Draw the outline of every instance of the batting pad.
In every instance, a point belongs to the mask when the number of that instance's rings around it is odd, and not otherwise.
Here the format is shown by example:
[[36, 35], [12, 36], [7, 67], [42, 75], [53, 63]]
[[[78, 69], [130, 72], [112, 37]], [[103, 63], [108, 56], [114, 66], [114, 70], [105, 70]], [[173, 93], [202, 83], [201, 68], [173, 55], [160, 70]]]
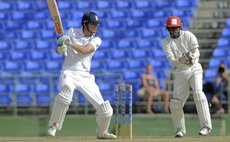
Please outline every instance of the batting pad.
[[55, 98], [53, 107], [50, 120], [49, 122], [49, 126], [53, 126], [57, 128], [59, 130], [61, 130], [62, 126], [62, 125], [64, 121], [65, 116], [72, 98], [69, 97], [72, 96], [72, 92], [70, 88], [68, 86], [64, 86], [59, 93]]
[[212, 129], [211, 119], [210, 112], [208, 105], [208, 104], [205, 94], [201, 91], [194, 91], [194, 100], [196, 107], [198, 115], [200, 122], [200, 127], [202, 128], [206, 126], [207, 127], [211, 129]]
[[97, 110], [96, 115], [97, 128], [97, 132], [99, 137], [103, 137], [106, 132], [108, 131], [108, 127], [109, 127], [113, 112], [113, 110], [109, 102], [110, 101], [105, 101], [105, 102], [101, 104], [99, 109]]
[[175, 131], [181, 130], [184, 134], [186, 134], [185, 121], [184, 115], [183, 108], [184, 105], [182, 101], [174, 99], [171, 99], [170, 104], [170, 106], [171, 114], [174, 126]]

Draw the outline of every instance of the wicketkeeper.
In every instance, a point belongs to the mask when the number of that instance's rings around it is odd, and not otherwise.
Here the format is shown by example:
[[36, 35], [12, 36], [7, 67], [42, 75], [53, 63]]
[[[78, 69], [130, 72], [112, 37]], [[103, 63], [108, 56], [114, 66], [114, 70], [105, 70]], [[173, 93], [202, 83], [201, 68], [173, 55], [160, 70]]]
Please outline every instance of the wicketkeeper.
[[61, 72], [60, 79], [60, 91], [56, 96], [54, 102], [53, 108], [49, 123], [48, 135], [55, 136], [57, 130], [61, 130], [64, 119], [72, 99], [74, 90], [76, 89], [80, 91], [85, 97], [94, 107], [96, 110], [97, 136], [97, 138], [102, 139], [116, 139], [116, 136], [113, 134], [108, 132], [108, 130], [113, 112], [112, 108], [109, 101], [104, 101], [100, 92], [98, 86], [95, 82], [95, 78], [94, 75], [90, 74], [90, 69], [92, 56], [101, 44], [101, 39], [96, 36], [99, 20], [97, 14], [93, 12], [89, 12], [84, 14], [81, 22], [83, 28], [70, 28], [67, 35], [64, 35], [58, 38], [58, 42], [59, 44], [56, 48], [56, 52], [60, 54], [67, 52], [67, 56], [65, 57]]
[[191, 86], [193, 92], [193, 96], [197, 111], [200, 122], [200, 128], [199, 135], [203, 135], [203, 136], [207, 135], [211, 132], [212, 128], [210, 113], [207, 100], [205, 95], [202, 90], [203, 82], [203, 71], [200, 63], [198, 62], [199, 60], [200, 53], [198, 49], [199, 45], [197, 39], [194, 34], [188, 31], [182, 31], [182, 24], [180, 18], [176, 16], [169, 16], [166, 23], [166, 28], [170, 35], [164, 39], [162, 43], [164, 51], [170, 63], [176, 68], [174, 73], [175, 77], [173, 91], [173, 96], [170, 102], [170, 108], [173, 122], [174, 126], [176, 132], [175, 137], [183, 137], [184, 134], [186, 134], [185, 122], [183, 108], [185, 103], [189, 96], [189, 91]]

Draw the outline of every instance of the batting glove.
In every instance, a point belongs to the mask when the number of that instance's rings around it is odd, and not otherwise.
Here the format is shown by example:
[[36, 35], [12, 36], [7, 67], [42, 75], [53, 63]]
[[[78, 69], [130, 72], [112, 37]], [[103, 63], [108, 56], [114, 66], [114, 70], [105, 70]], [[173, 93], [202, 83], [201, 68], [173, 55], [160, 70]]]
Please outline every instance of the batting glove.
[[58, 54], [66, 54], [67, 50], [67, 45], [63, 44], [59, 44], [56, 46], [56, 50]]
[[58, 43], [66, 45], [72, 45], [72, 43], [69, 35], [62, 35], [57, 38]]

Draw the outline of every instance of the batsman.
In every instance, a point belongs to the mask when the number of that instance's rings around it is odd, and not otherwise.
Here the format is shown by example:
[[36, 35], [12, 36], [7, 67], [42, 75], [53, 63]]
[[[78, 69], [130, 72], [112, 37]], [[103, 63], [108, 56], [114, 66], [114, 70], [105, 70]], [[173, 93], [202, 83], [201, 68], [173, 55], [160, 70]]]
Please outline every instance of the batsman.
[[96, 110], [97, 136], [98, 139], [116, 139], [116, 136], [113, 134], [108, 132], [108, 130], [113, 112], [112, 108], [109, 101], [104, 101], [101, 94], [98, 86], [95, 82], [95, 78], [93, 74], [90, 74], [91, 59], [93, 55], [101, 44], [101, 40], [96, 34], [99, 22], [98, 15], [94, 12], [88, 12], [83, 15], [81, 22], [82, 28], [71, 28], [68, 30], [68, 34], [60, 36], [58, 39], [58, 45], [56, 48], [56, 52], [60, 54], [64, 54], [67, 52], [62, 68], [60, 76], [60, 89], [59, 93], [55, 97], [52, 111], [49, 123], [48, 135], [55, 136], [57, 130], [61, 130], [64, 120], [67, 111], [72, 100], [74, 90], [79, 90], [85, 97], [93, 106]]
[[173, 91], [173, 96], [170, 102], [170, 106], [171, 114], [174, 126], [176, 132], [175, 137], [182, 137], [186, 134], [185, 121], [183, 109], [184, 105], [187, 100], [189, 96], [189, 91], [191, 86], [193, 92], [193, 96], [197, 111], [200, 123], [200, 128], [199, 135], [206, 136], [211, 132], [212, 128], [210, 113], [207, 100], [205, 95], [202, 90], [203, 90], [203, 70], [201, 64], [199, 63], [199, 59], [200, 53], [198, 48], [199, 46], [197, 39], [194, 34], [189, 31], [182, 31], [182, 23], [180, 18], [176, 16], [169, 16], [166, 23], [166, 28], [169, 32], [169, 36], [165, 38], [162, 42], [163, 49], [165, 53], [168, 60], [175, 68], [174, 76], [175, 76]]

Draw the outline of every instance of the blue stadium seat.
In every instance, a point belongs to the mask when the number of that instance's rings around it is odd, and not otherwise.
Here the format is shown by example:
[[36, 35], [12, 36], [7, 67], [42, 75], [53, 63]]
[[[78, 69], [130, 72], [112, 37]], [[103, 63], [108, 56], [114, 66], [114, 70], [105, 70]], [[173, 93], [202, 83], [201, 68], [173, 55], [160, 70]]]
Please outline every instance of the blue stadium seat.
[[60, 71], [62, 66], [60, 62], [54, 61], [47, 61], [45, 64], [45, 69], [48, 71]]
[[226, 27], [230, 27], [230, 19], [229, 17], [226, 21]]
[[7, 13], [4, 12], [0, 13], [0, 20], [7, 21], [5, 20], [10, 20], [10, 13]]
[[131, 60], [127, 62], [127, 65], [129, 69], [138, 69], [145, 68], [145, 62], [141, 60]]
[[13, 61], [26, 60], [27, 58], [26, 53], [22, 52], [18, 51], [20, 52], [14, 52], [10, 53], [10, 59]]
[[149, 63], [150, 64], [155, 68], [163, 68], [164, 66], [162, 62], [162, 61], [156, 59], [154, 60], [150, 60]]
[[1, 93], [0, 98], [0, 107], [5, 107], [12, 106], [12, 104], [13, 100], [11, 95], [8, 94], [10, 93], [5, 94]]
[[141, 34], [142, 38], [151, 38], [156, 37], [157, 34], [156, 33], [154, 30], [144, 29], [143, 29]]
[[32, 5], [30, 4], [32, 3], [26, 2], [21, 2], [17, 3], [17, 9], [20, 11], [24, 11], [33, 9]]
[[[122, 34], [120, 37], [125, 37], [125, 38], [137, 38], [139, 36], [139, 34], [137, 30], [129, 30], [127, 31], [127, 30], [123, 31], [122, 29], [121, 32]], [[123, 36], [122, 35], [123, 35]]]
[[[63, 54], [57, 54], [56, 52], [52, 51], [50, 52], [46, 52], [47, 55], [45, 55], [51, 59], [51, 60], [56, 61], [62, 61], [64, 58]], [[55, 48], [54, 46], [53, 48]]]
[[108, 53], [107, 52], [107, 51], [98, 50], [94, 55], [93, 58], [96, 59], [105, 59], [109, 57]]
[[37, 41], [33, 44], [35, 44], [35, 49], [39, 50], [37, 51], [45, 50], [49, 50], [55, 48], [56, 44], [52, 42], [48, 42], [43, 40], [44, 41]]
[[71, 10], [72, 8], [73, 3], [69, 2], [62, 1], [58, 1], [58, 3], [57, 4], [60, 10]]
[[27, 42], [22, 40], [18, 40], [15, 44], [14, 46], [16, 51], [28, 50], [32, 48], [31, 47], [30, 42]]
[[[47, 4], [42, 1], [33, 1], [33, 3], [35, 6], [33, 7], [36, 7], [36, 10], [42, 10], [47, 9]], [[48, 12], [48, 11], [47, 10], [47, 12]]]
[[31, 84], [16, 84], [15, 87], [15, 92], [20, 93], [27, 93], [32, 92], [33, 88], [32, 88]]
[[212, 58], [209, 62], [209, 68], [217, 68], [218, 66], [221, 62], [220, 60], [216, 58]]
[[101, 82], [98, 83], [98, 84], [100, 91], [106, 91], [111, 92], [115, 89], [113, 89], [113, 85], [107, 83]]
[[8, 61], [10, 62], [5, 63], [3, 68], [4, 68], [5, 71], [12, 72], [17, 72], [21, 70], [21, 68], [22, 68], [20, 63], [16, 62]]
[[33, 98], [31, 94], [23, 93], [21, 94], [17, 94], [16, 97], [16, 102], [17, 106], [22, 107], [28, 107], [32, 106]]
[[38, 83], [33, 86], [35, 92], [38, 93], [36, 92], [40, 93], [49, 94], [50, 89], [49, 91], [49, 85], [47, 84], [43, 84], [45, 83], [41, 84], [39, 83], [38, 85]]
[[6, 84], [2, 83], [1, 85], [0, 83], [0, 92], [2, 93], [6, 92], [4, 93], [8, 93], [12, 91], [13, 91], [13, 85], [11, 84]]
[[124, 61], [112, 60], [108, 60], [106, 61], [108, 69], [120, 69], [124, 68]]
[[149, 21], [148, 19], [147, 26], [149, 28], [159, 28], [163, 26], [163, 25], [160, 20], [150, 19]]
[[141, 74], [139, 72], [127, 70], [125, 70], [124, 69], [123, 74], [125, 80], [136, 79], [140, 79], [141, 78]]
[[24, 66], [27, 71], [40, 71], [42, 68], [42, 66], [39, 62], [35, 61], [26, 61], [25, 63], [24, 61]]
[[37, 30], [42, 28], [42, 24], [40, 22], [36, 21], [28, 21], [30, 22], [26, 23], [26, 26], [27, 30]]
[[36, 106], [43, 107], [49, 107], [50, 106], [52, 101], [51, 102], [52, 98], [51, 99], [50, 95], [46, 94], [38, 94], [40, 93], [36, 94]]
[[10, 47], [10, 42], [2, 41], [0, 41], [0, 46], [1, 44], [0, 49], [0, 51], [5, 51], [3, 50], [9, 51], [9, 49], [11, 46]]
[[11, 11], [12, 9], [12, 5], [9, 3], [1, 1], [0, 3], [1, 7], [0, 5], [0, 11]]
[[224, 50], [220, 48], [216, 48], [213, 53], [213, 58], [223, 57], [227, 57], [227, 52]]
[[21, 38], [24, 40], [28, 40], [35, 39], [39, 37], [38, 34], [38, 32], [26, 31], [24, 30], [21, 34]]
[[136, 20], [128, 20], [125, 24], [126, 28], [130, 28], [130, 29], [134, 28], [133, 29], [137, 28], [141, 28], [143, 26], [143, 22], [146, 22], [141, 20], [140, 21]]
[[91, 65], [91, 70], [95, 71], [96, 70], [103, 70], [105, 68], [104, 61], [105, 60], [100, 61], [92, 60]]
[[141, 0], [137, 0], [139, 1], [134, 1], [134, 4], [137, 9], [146, 9], [150, 8], [151, 10], [152, 6], [150, 2], [151, 1]]
[[151, 52], [143, 50], [132, 50], [131, 53], [133, 58], [136, 59], [142, 58], [145, 59], [149, 57], [151, 57]]
[[153, 44], [152, 40], [146, 39], [141, 39], [136, 41], [137, 43], [137, 48], [140, 49], [146, 49], [153, 48]]
[[126, 10], [132, 7], [132, 4], [128, 1], [115, 1], [115, 5], [118, 10], [126, 9], [124, 10]]
[[162, 49], [157, 49], [152, 52], [153, 53], [153, 57], [158, 58], [165, 58], [166, 57], [165, 54]]
[[145, 19], [149, 18], [150, 14], [148, 11], [138, 10], [133, 10], [131, 14], [131, 17], [135, 19], [139, 19], [137, 18], [142, 19], [144, 18]]
[[129, 58], [129, 55], [127, 51], [116, 50], [112, 52], [111, 51], [111, 55], [112, 59], [118, 59], [125, 58]]
[[[33, 19], [39, 20], [50, 19], [51, 19], [49, 11], [48, 10], [46, 11], [35, 13], [33, 13]], [[46, 5], [47, 7], [47, 4]], [[50, 23], [51, 23], [51, 22], [50, 21]]]
[[95, 1], [96, 3], [96, 8], [99, 9], [108, 9], [112, 8], [113, 4], [112, 2], [108, 1]]
[[113, 19], [124, 19], [129, 17], [129, 13], [125, 11], [114, 11], [110, 13], [110, 18]]
[[220, 38], [217, 43], [217, 47], [226, 47], [230, 45], [230, 43], [228, 39], [226, 38]]
[[111, 38], [116, 37], [116, 32], [113, 30], [104, 30], [99, 32], [101, 32], [101, 38], [105, 39], [106, 38]]
[[40, 37], [43, 39], [49, 39], [54, 38], [55, 40], [56, 36], [56, 35], [54, 31], [53, 31], [44, 30], [40, 31]]
[[[110, 22], [106, 23], [107, 27], [107, 28], [111, 29], [116, 28], [120, 28], [124, 27], [123, 22], [124, 21], [116, 20], [110, 20]], [[99, 31], [102, 32], [104, 31]]]
[[227, 37], [225, 38], [230, 37], [230, 28], [227, 28], [223, 29], [223, 30], [221, 34], [222, 37]]
[[33, 61], [40, 60], [44, 60], [48, 57], [46, 57], [46, 53], [41, 51], [31, 51], [29, 57], [31, 58], [29, 59]]
[[192, 8], [193, 6], [192, 2], [188, 0], [184, 1], [185, 0], [178, 0], [176, 3], [176, 7], [180, 9], [181, 8]]
[[[216, 78], [216, 69], [209, 69], [205, 71], [205, 75], [203, 76], [205, 76], [205, 80], [211, 80], [214, 81], [215, 76]], [[212, 80], [212, 79], [213, 79], [213, 80]]]
[[127, 48], [131, 49], [131, 48], [135, 47], [135, 41], [129, 40], [125, 40], [121, 39], [123, 40], [119, 40], [117, 44], [117, 48], [123, 49]]
[[155, 1], [155, 4], [156, 8], [160, 9], [165, 8], [169, 9], [170, 8], [174, 6], [176, 4], [174, 3], [173, 3], [169, 0], [157, 0], [159, 1]]
[[19, 12], [14, 12], [13, 14], [12, 12], [12, 17], [13, 19], [11, 20], [23, 20], [21, 21], [28, 19], [28, 17], [27, 13]]
[[112, 49], [114, 46], [112, 41], [110, 40], [104, 40], [102, 43], [100, 48], [105, 49]]

